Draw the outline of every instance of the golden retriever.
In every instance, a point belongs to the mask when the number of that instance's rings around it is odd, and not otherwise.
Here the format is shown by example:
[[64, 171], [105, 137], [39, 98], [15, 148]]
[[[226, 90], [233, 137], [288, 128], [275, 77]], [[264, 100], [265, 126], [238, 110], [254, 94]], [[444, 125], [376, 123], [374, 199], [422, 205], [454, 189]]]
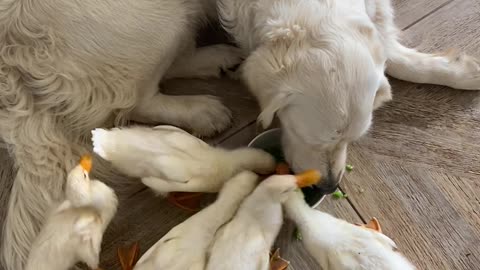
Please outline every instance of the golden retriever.
[[294, 170], [299, 171], [314, 168], [321, 170], [323, 175], [327, 176], [320, 186], [326, 192], [334, 192], [344, 172], [348, 144], [365, 134], [372, 122], [372, 111], [392, 98], [390, 85], [385, 73], [400, 79], [420, 83], [434, 83], [462, 89], [480, 90], [480, 62], [472, 57], [453, 54], [425, 54], [405, 47], [398, 42], [398, 32], [393, 20], [393, 12], [390, 0], [246, 0], [242, 1], [228, 0], [219, 0], [219, 14], [222, 25], [248, 56], [243, 65], [243, 77], [252, 93], [257, 97], [262, 111], [258, 119], [265, 127], [269, 126], [276, 113], [281, 123], [285, 155]]

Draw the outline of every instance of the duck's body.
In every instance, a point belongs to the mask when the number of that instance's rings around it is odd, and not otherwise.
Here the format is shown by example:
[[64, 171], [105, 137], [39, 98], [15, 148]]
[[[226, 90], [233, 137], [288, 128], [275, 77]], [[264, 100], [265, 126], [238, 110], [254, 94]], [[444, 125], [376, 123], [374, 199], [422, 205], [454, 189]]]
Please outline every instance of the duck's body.
[[178, 128], [171, 126], [160, 126], [153, 128], [137, 127], [111, 130], [97, 129], [92, 132], [95, 152], [105, 159], [111, 162], [118, 170], [129, 176], [142, 178], [143, 183], [159, 193], [166, 193], [174, 191], [193, 192], [216, 192], [220, 189], [224, 182], [240, 171], [249, 170], [259, 173], [269, 173], [273, 171], [275, 166], [274, 159], [268, 154], [262, 151], [248, 148], [230, 151], [210, 146], [201, 140]]
[[79, 165], [69, 173], [66, 186], [66, 198], [49, 216], [33, 245], [26, 265], [25, 270], [67, 270], [78, 262], [84, 262], [90, 267], [94, 269], [98, 267], [102, 238], [105, 230], [115, 214], [118, 203], [117, 198], [113, 190], [100, 181], [88, 179], [88, 170]]
[[413, 270], [415, 268], [408, 260], [395, 250], [396, 246], [394, 242], [386, 236], [373, 230], [360, 227], [317, 210], [310, 208], [305, 202], [301, 193], [298, 192], [291, 195], [289, 199], [285, 204], [286, 213], [296, 224], [302, 235], [302, 241], [308, 251], [316, 260], [324, 270]]
[[48, 219], [41, 232], [34, 243], [26, 265], [25, 270], [66, 270], [73, 266], [77, 262], [84, 262], [90, 267], [94, 269], [98, 266], [99, 260], [100, 246], [103, 234], [101, 218], [95, 209], [88, 207], [83, 207], [79, 208], [70, 208], [61, 210], [55, 213]]
[[217, 230], [232, 217], [243, 199], [254, 189], [258, 177], [254, 173], [248, 172], [242, 172], [234, 177], [226, 183], [220, 192], [218, 199], [211, 205], [172, 229], [144, 254], [134, 268], [136, 270], [155, 270], [159, 269], [180, 270], [204, 270], [207, 257], [207, 252]]
[[278, 234], [283, 222], [281, 202], [285, 196], [296, 188], [295, 177], [290, 175], [283, 176], [273, 176], [263, 181], [247, 199], [243, 202], [234, 218], [220, 230], [215, 237], [214, 243], [211, 249], [209, 261], [208, 265], [206, 269], [211, 270], [265, 270], [269, 269], [269, 253], [275, 239]]

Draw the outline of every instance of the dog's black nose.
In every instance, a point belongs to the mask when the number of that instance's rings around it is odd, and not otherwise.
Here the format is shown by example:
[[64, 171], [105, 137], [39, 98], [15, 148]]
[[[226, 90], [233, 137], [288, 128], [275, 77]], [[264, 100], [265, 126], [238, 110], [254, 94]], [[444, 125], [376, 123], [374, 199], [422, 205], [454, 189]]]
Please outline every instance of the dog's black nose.
[[338, 184], [334, 185], [321, 185], [321, 184], [318, 186], [322, 194], [329, 194], [333, 193], [337, 190], [338, 186]]
[[331, 170], [328, 170], [326, 177], [323, 177], [321, 181], [317, 186], [323, 194], [330, 194], [336, 191], [338, 187], [340, 181], [343, 176], [343, 172], [341, 172], [335, 176]]

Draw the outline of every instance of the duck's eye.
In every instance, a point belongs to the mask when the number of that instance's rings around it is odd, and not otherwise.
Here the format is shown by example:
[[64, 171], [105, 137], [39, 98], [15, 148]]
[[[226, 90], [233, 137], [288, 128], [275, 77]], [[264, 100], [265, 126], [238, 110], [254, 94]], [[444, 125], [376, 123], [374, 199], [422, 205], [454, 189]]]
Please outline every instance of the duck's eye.
[[86, 173], [83, 173], [84, 179], [88, 178], [87, 177]]

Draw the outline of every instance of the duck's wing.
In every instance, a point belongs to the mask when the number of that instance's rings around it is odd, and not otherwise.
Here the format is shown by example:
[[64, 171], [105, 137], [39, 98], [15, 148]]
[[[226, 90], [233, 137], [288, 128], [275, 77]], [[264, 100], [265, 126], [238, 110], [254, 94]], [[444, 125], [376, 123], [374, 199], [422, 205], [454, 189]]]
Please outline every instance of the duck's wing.
[[205, 151], [209, 150], [210, 146], [201, 140], [180, 129], [170, 126], [159, 126], [155, 128], [137, 127], [107, 130], [98, 128], [92, 131], [93, 151], [104, 159], [110, 161], [116, 169], [132, 177], [148, 177], [152, 176], [170, 179], [183, 179], [189, 172], [189, 168], [198, 166], [204, 163]]
[[148, 159], [155, 155], [169, 154], [176, 149], [180, 149], [184, 150], [194, 147], [204, 147], [209, 145], [192, 135], [178, 128], [171, 126], [158, 126], [154, 128], [142, 127], [138, 127], [118, 128], [110, 129], [110, 130], [99, 128], [92, 130], [92, 135], [93, 151], [105, 159], [114, 162], [130, 158], [137, 155], [141, 158]]
[[162, 252], [163, 249], [172, 249], [177, 250], [177, 242], [182, 240], [183, 231], [184, 223], [181, 223], [173, 228], [145, 252], [138, 261], [137, 264], [141, 264], [150, 259], [154, 257], [157, 252]]
[[178, 145], [184, 147], [190, 147], [194, 146], [196, 147], [200, 146], [204, 147], [209, 145], [202, 140], [179, 128], [173, 126], [163, 125], [161, 126], [157, 126], [152, 129], [156, 132], [162, 132], [162, 134], [156, 133], [160, 136], [164, 137], [166, 141], [173, 145]]

